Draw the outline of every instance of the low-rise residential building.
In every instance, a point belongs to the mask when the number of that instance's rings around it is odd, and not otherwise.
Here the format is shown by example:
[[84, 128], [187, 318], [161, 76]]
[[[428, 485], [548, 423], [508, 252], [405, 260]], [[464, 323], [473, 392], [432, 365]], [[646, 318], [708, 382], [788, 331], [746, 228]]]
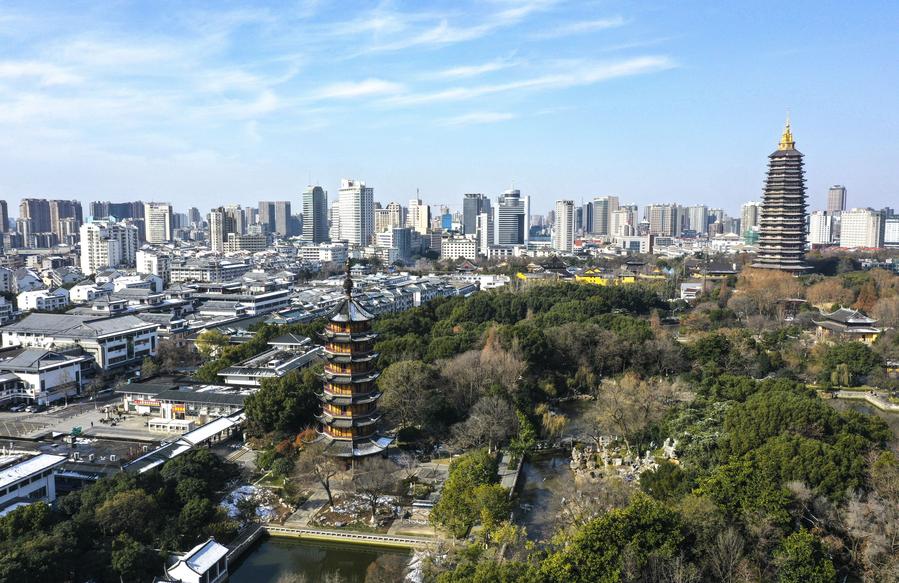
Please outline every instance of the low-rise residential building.
[[105, 315], [67, 314], [47, 314], [33, 313], [19, 321], [0, 328], [3, 347], [18, 346], [58, 349], [79, 347], [92, 356], [97, 366], [105, 370], [141, 363], [146, 356], [155, 356], [157, 347], [157, 326], [132, 315], [109, 317]]
[[64, 288], [57, 288], [53, 290], [43, 289], [22, 292], [17, 295], [17, 304], [20, 310], [25, 311], [55, 311], [63, 309], [69, 305], [69, 291]]
[[7, 301], [4, 297], [0, 297], [0, 326], [1, 326], [9, 322], [14, 318], [15, 312], [15, 307], [12, 303]]

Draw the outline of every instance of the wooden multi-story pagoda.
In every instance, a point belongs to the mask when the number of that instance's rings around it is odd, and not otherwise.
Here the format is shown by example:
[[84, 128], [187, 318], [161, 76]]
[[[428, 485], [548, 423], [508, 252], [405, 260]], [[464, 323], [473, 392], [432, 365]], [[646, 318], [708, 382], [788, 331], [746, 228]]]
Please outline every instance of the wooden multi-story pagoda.
[[350, 274], [350, 264], [347, 260], [346, 278], [344, 282], [345, 296], [330, 314], [329, 320], [322, 335], [326, 342], [324, 352], [326, 362], [323, 374], [324, 388], [319, 396], [322, 410], [318, 417], [320, 438], [327, 442], [326, 453], [345, 458], [363, 457], [383, 452], [394, 439], [379, 433], [378, 423], [381, 417], [378, 407], [380, 395], [375, 382], [380, 373], [375, 366], [377, 354], [372, 348], [377, 335], [371, 328], [372, 315], [363, 308], [352, 296], [353, 284]]

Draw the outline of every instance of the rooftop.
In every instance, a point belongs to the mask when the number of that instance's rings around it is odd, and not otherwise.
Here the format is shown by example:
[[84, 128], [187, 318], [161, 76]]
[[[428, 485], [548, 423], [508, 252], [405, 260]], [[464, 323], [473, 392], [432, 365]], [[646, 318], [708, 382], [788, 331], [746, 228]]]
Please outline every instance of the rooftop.
[[110, 316], [102, 315], [95, 316], [68, 314], [32, 313], [21, 320], [3, 327], [2, 330], [12, 332], [38, 333], [73, 338], [94, 338], [134, 331], [140, 329], [150, 330], [156, 328], [155, 324], [148, 323], [133, 315]]
[[0, 470], [0, 489], [5, 488], [23, 479], [39, 473], [62, 464], [67, 460], [66, 456], [50, 454], [41, 454], [6, 467]]

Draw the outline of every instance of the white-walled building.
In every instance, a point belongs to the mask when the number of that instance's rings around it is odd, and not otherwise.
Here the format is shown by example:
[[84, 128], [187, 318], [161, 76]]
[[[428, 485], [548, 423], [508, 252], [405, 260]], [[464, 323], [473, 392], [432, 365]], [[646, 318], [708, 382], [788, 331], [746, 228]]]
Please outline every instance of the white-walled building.
[[47, 404], [80, 394], [82, 386], [82, 370], [89, 367], [92, 359], [88, 356], [71, 356], [39, 348], [0, 348], [0, 404], [4, 404], [26, 400], [37, 404]]
[[69, 305], [69, 291], [64, 288], [57, 288], [53, 290], [43, 289], [22, 292], [17, 295], [17, 304], [20, 311], [54, 311], [62, 309]]
[[[553, 231], [553, 245], [554, 249], [564, 252], [572, 252], [574, 245], [574, 200], [558, 200], [555, 206], [555, 223]], [[617, 197], [615, 204], [617, 208]]]
[[56, 500], [56, 493], [55, 474], [67, 460], [67, 456], [41, 453], [32, 457], [17, 456], [6, 460], [6, 465], [0, 468], [0, 516], [4, 516], [16, 508], [40, 501], [51, 503]]
[[809, 231], [808, 242], [813, 245], [827, 245], [833, 242], [833, 225], [834, 219], [833, 215], [823, 211], [813, 211], [809, 217]]
[[155, 244], [162, 244], [172, 240], [173, 216], [172, 206], [168, 203], [149, 202], [144, 204], [144, 214], [145, 238], [148, 243]]
[[166, 569], [168, 580], [177, 581], [183, 583], [221, 583], [228, 579], [228, 548], [218, 543], [211, 537], [209, 540], [198, 545], [183, 555], [179, 556], [174, 564]]
[[71, 347], [80, 347], [92, 356], [99, 367], [107, 370], [128, 365], [140, 364], [146, 356], [155, 356], [157, 347], [157, 325], [146, 322], [133, 315], [110, 317], [102, 315], [44, 314], [34, 312], [19, 321], [0, 328], [3, 347], [19, 346], [52, 349], [63, 349]]
[[473, 261], [477, 259], [478, 251], [478, 245], [476, 239], [469, 237], [443, 237], [441, 241], [441, 249], [440, 254], [442, 259], [452, 259], [465, 258]]
[[374, 217], [373, 188], [366, 186], [365, 182], [349, 179], [343, 179], [339, 193], [340, 225], [340, 239], [345, 240], [351, 244], [363, 246], [370, 243], [374, 228]]
[[82, 225], [80, 229], [80, 261], [81, 271], [86, 275], [94, 274], [104, 268], [134, 265], [138, 243], [138, 236], [137, 227], [130, 224], [107, 221], [94, 221]]
[[868, 209], [855, 208], [848, 211], [842, 211], [840, 221], [840, 246], [846, 248], [883, 248], [884, 230], [884, 224], [883, 215], [879, 212]]

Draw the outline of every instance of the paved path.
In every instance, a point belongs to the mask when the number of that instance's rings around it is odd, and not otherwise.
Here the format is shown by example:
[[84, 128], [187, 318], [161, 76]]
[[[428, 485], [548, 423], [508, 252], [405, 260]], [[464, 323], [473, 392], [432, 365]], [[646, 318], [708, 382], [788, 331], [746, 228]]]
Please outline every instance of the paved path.
[[[311, 493], [306, 502], [292, 515], [285, 522], [285, 526], [297, 528], [306, 528], [316, 513], [328, 503], [327, 495], [323, 487], [317, 486]], [[337, 492], [332, 492], [335, 496]]]
[[886, 411], [899, 413], [899, 405], [890, 402], [878, 394], [870, 392], [858, 391], [852, 391], [840, 390], [836, 392], [837, 398], [846, 399], [856, 399], [863, 400], [880, 409]]

